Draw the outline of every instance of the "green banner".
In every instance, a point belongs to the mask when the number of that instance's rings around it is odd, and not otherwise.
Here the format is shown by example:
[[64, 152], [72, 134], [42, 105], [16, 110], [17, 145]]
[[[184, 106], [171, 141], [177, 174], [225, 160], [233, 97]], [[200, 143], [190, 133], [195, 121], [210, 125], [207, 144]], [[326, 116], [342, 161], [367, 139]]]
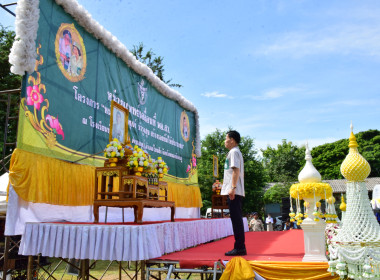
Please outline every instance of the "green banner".
[[[150, 154], [153, 158], [162, 157], [169, 167], [169, 176], [179, 180], [187, 180], [196, 166], [195, 151], [195, 117], [193, 112], [186, 110], [175, 101], [164, 96], [145, 78], [135, 72], [110, 50], [81, 26], [53, 0], [40, 0], [40, 16], [36, 44], [38, 56], [35, 71], [25, 76], [22, 89], [22, 100], [19, 125], [18, 144], [20, 148], [45, 155], [70, 161], [96, 165], [101, 165], [102, 152], [109, 141], [111, 106], [112, 100], [129, 110], [129, 133], [132, 145], [138, 145]], [[82, 158], [94, 154], [99, 154], [94, 158]]]

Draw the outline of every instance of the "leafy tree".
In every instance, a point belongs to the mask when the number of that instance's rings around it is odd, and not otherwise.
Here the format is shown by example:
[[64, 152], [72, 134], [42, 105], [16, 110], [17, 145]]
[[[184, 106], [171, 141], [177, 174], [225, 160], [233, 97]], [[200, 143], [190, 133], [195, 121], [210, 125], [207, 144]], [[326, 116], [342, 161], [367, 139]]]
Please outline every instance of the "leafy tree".
[[134, 45], [132, 50], [131, 51], [134, 56], [141, 62], [145, 64], [152, 69], [153, 73], [164, 82], [170, 86], [179, 88], [183, 86], [182, 85], [175, 83], [171, 83], [172, 79], [170, 79], [166, 81], [164, 78], [164, 69], [163, 60], [164, 58], [160, 56], [155, 56], [156, 54], [150, 48], [146, 53], [145, 51], [143, 43], [139, 43], [139, 45], [138, 46]]
[[305, 163], [304, 156], [305, 158], [305, 148], [300, 148], [292, 144], [292, 142], [287, 142], [286, 139], [282, 139], [282, 144], [277, 145], [277, 149], [269, 146], [265, 150], [261, 150], [263, 154], [263, 164], [269, 181], [274, 182], [292, 182], [297, 181], [298, 173]]
[[[340, 172], [340, 166], [348, 153], [349, 149], [348, 147], [349, 141], [348, 139], [342, 139], [335, 142], [322, 145], [312, 149], [313, 164], [320, 173], [323, 179], [342, 179], [343, 177]], [[355, 135], [359, 146], [358, 150], [369, 163], [371, 166], [371, 172], [369, 177], [380, 177], [380, 130], [367, 130], [369, 131], [360, 132]]]
[[290, 196], [289, 195], [289, 190], [291, 185], [290, 184], [286, 184], [278, 183], [280, 184], [276, 184], [267, 190], [264, 195], [264, 200], [265, 204], [276, 203], [282, 203], [282, 198]]
[[[0, 91], [15, 89], [19, 89], [21, 86], [21, 77], [17, 75], [12, 74], [10, 71], [9, 54], [15, 38], [15, 32], [9, 30], [1, 25], [0, 26]], [[0, 102], [0, 125], [1, 123], [0, 132], [0, 161], [4, 160], [3, 159], [3, 151], [6, 157], [11, 154], [14, 146], [7, 146], [4, 152], [4, 138], [6, 114], [7, 95], [0, 94], [0, 98], [2, 102]], [[8, 123], [8, 134], [7, 143], [15, 143], [17, 136], [17, 119], [10, 119]], [[18, 116], [19, 105], [20, 99], [20, 94], [12, 94], [10, 97], [10, 116]], [[0, 174], [4, 173], [3, 165], [0, 165]]]
[[9, 54], [15, 38], [15, 32], [7, 29], [0, 24], [0, 91], [2, 90], [17, 89], [21, 87], [21, 77], [10, 72]]
[[[210, 207], [210, 203], [212, 194], [212, 185], [214, 181], [213, 174], [213, 154], [218, 157], [220, 180], [223, 176], [223, 170], [224, 164], [228, 151], [225, 147], [224, 143], [226, 132], [216, 129], [216, 131], [207, 135], [205, 139], [201, 142], [202, 155], [198, 161], [198, 178], [204, 205], [201, 212], [205, 212], [206, 208]], [[263, 189], [265, 182], [264, 171], [262, 165], [256, 158], [257, 152], [254, 148], [254, 143], [252, 138], [248, 137], [242, 137], [239, 147], [242, 153], [244, 160], [245, 188], [245, 199], [243, 205], [243, 212], [261, 211], [263, 206]]]

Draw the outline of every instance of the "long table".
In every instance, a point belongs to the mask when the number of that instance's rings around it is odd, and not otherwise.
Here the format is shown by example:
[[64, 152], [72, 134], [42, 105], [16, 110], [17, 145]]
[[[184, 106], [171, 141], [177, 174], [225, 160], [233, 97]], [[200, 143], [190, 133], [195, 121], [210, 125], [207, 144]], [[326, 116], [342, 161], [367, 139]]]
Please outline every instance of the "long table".
[[154, 200], [148, 199], [128, 199], [124, 200], [120, 199], [112, 199], [108, 200], [94, 200], [94, 218], [95, 224], [99, 222], [99, 206], [114, 207], [118, 207], [123, 208], [132, 207], [134, 210], [134, 215], [135, 217], [134, 222], [142, 224], [143, 212], [144, 207], [148, 208], [169, 207], [171, 208], [171, 221], [174, 222], [175, 210], [175, 203], [171, 201]]

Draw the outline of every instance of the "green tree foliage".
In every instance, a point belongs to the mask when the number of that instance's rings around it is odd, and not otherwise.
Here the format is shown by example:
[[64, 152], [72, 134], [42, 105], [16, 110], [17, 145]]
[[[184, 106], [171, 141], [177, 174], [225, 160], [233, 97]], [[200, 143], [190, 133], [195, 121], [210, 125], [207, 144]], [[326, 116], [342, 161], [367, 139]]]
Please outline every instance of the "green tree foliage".
[[282, 202], [282, 198], [290, 196], [289, 195], [290, 184], [286, 184], [278, 183], [280, 184], [276, 184], [267, 190], [264, 195], [264, 200], [265, 204], [277, 203], [281, 204]]
[[269, 181], [274, 182], [292, 182], [297, 181], [298, 173], [305, 163], [304, 156], [305, 158], [305, 148], [300, 148], [297, 146], [292, 144], [292, 142], [287, 142], [284, 138], [281, 144], [277, 145], [277, 148], [273, 148], [269, 146], [264, 150], [262, 150], [263, 156], [263, 164]]
[[[202, 155], [198, 160], [198, 178], [204, 205], [202, 209], [203, 214], [208, 206], [210, 208], [210, 204], [212, 192], [212, 185], [215, 180], [213, 176], [213, 155], [218, 156], [219, 174], [219, 180], [222, 180], [224, 163], [228, 152], [224, 145], [225, 136], [227, 131], [223, 132], [217, 129], [214, 133], [208, 134], [201, 144]], [[257, 153], [254, 147], [254, 142], [252, 138], [248, 137], [242, 137], [239, 147], [242, 153], [244, 160], [245, 188], [245, 199], [243, 205], [243, 212], [246, 213], [254, 211], [261, 211], [263, 207], [263, 189], [265, 182], [264, 170], [260, 162], [256, 159]]]
[[[9, 53], [15, 38], [15, 32], [9, 30], [1, 25], [0, 26], [0, 91], [15, 89], [19, 89], [21, 86], [21, 77], [10, 72]], [[7, 146], [5, 151], [4, 151], [4, 137], [7, 105], [8, 99], [8, 95], [2, 94], [0, 96], [0, 161], [2, 160], [3, 152], [5, 152], [5, 158], [12, 153], [14, 146]], [[8, 134], [7, 143], [15, 143], [17, 136], [17, 119], [11, 119], [8, 123]], [[10, 116], [18, 116], [20, 98], [20, 94], [12, 94], [10, 101]], [[4, 170], [0, 164], [0, 174], [4, 173]]]
[[[322, 145], [312, 149], [313, 164], [320, 173], [323, 179], [344, 179], [340, 172], [340, 167], [349, 150], [348, 146], [349, 142], [348, 138], [346, 139], [342, 139], [335, 142]], [[371, 172], [369, 177], [380, 177], [380, 130], [367, 130], [369, 131], [360, 132], [355, 135], [359, 146], [358, 150], [369, 163], [371, 166]]]
[[7, 29], [0, 24], [0, 91], [2, 90], [17, 89], [21, 87], [21, 77], [17, 75], [12, 74], [10, 71], [10, 67], [9, 58], [10, 50], [13, 44], [15, 36], [15, 32]]
[[132, 54], [141, 62], [145, 64], [152, 69], [153, 73], [164, 82], [170, 86], [171, 87], [175, 87], [179, 88], [183, 86], [182, 85], [175, 83], [171, 83], [172, 79], [170, 79], [166, 81], [164, 78], [164, 74], [165, 68], [164, 70], [163, 60], [164, 58], [160, 56], [155, 56], [156, 54], [150, 48], [149, 50], [145, 52], [145, 46], [141, 43], [140, 42], [138, 46], [134, 45], [132, 50], [131, 51]]

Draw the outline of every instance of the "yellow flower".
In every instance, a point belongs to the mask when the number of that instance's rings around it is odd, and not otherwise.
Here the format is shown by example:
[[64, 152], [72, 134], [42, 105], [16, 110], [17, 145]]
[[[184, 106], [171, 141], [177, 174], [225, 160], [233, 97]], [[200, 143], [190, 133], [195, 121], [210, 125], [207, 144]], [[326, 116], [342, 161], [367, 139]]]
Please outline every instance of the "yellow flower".
[[115, 157], [116, 156], [116, 152], [112, 151], [114, 152], [111, 152], [111, 157]]

